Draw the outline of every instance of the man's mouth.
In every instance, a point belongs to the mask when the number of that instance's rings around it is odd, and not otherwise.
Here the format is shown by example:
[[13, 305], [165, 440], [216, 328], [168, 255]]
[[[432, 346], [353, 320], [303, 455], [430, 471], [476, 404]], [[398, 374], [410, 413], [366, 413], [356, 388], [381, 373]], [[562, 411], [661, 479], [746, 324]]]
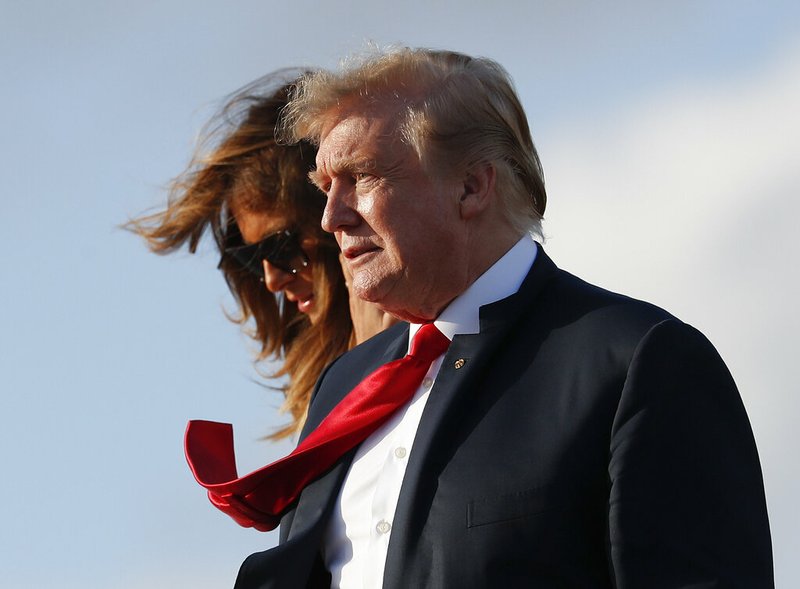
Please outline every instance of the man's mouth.
[[361, 245], [347, 247], [343, 252], [344, 257], [349, 261], [354, 261], [358, 258], [366, 254], [377, 251], [381, 249], [370, 243], [366, 243]]

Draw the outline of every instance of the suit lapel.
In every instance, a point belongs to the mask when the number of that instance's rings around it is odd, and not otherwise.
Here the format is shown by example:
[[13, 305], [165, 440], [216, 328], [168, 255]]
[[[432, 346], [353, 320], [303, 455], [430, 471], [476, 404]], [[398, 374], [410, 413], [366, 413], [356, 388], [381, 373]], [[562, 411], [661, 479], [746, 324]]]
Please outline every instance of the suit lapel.
[[[286, 538], [291, 539], [305, 533], [311, 528], [327, 521], [330, 512], [356, 451], [355, 448], [347, 453], [326, 473], [307, 486], [300, 495]], [[322, 420], [363, 378], [381, 365], [406, 355], [408, 343], [408, 330], [406, 326], [385, 349], [383, 355], [364, 367], [363, 371], [347, 374], [340, 384], [326, 385], [326, 389], [332, 392], [324, 398], [315, 399], [314, 413], [309, 412], [309, 418], [304, 430], [305, 434], [317, 427]]]
[[[408, 343], [408, 325], [404, 324], [406, 328], [397, 330], [397, 334], [385, 347], [380, 356], [376, 356], [363, 364], [356, 370], [344, 373], [340, 370], [335, 377], [335, 381], [329, 382], [324, 379], [328, 376], [328, 370], [321, 376], [318, 386], [324, 381], [325, 395], [314, 395], [307, 420], [300, 437], [301, 440], [318, 426], [319, 424], [342, 399], [370, 373], [383, 364], [402, 357], [406, 354]], [[327, 370], [336, 368], [337, 360]], [[350, 362], [349, 367], [352, 368], [354, 363]]]
[[488, 372], [493, 354], [502, 353], [503, 342], [518, 323], [516, 319], [530, 307], [547, 281], [553, 277], [557, 269], [540, 247], [535, 263], [517, 293], [480, 309], [481, 333], [455, 336], [446, 354], [421, 418], [403, 481], [394, 519], [396, 523], [390, 541], [384, 577], [385, 588], [395, 587], [394, 582], [401, 582], [405, 555], [414, 550], [414, 545], [430, 503], [432, 490], [427, 487], [427, 476], [431, 473], [430, 462], [433, 448], [438, 436], [446, 435], [441, 424], [458, 407], [458, 401]]

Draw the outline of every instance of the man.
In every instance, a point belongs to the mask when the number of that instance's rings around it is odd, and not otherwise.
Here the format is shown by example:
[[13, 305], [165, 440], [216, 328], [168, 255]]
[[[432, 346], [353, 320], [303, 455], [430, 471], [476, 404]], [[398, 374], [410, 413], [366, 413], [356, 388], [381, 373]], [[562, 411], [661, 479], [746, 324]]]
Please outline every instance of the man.
[[338, 75], [319, 73], [304, 81], [286, 113], [290, 135], [319, 143], [314, 183], [328, 196], [322, 226], [336, 235], [357, 296], [410, 323], [397, 325], [341, 357], [320, 378], [302, 437], [307, 436], [369, 372], [406, 353], [421, 324], [432, 322], [450, 341], [449, 348], [435, 360], [410, 401], [303, 490], [281, 521], [281, 545], [244, 561], [237, 583], [238, 588], [272, 587], [411, 588], [607, 587], [628, 588], [773, 587], [771, 548], [760, 467], [749, 424], [733, 380], [712, 346], [699, 332], [656, 307], [596, 288], [558, 269], [535, 241], [546, 202], [541, 170], [524, 114], [507, 74], [496, 63], [449, 52], [401, 49], [368, 60]]

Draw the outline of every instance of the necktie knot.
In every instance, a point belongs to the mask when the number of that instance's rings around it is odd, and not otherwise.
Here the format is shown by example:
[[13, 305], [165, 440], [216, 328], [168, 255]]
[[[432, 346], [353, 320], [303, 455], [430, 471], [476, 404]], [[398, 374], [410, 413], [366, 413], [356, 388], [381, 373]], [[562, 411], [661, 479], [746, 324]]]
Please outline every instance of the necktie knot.
[[432, 323], [428, 323], [421, 326], [413, 338], [409, 355], [427, 364], [431, 363], [442, 354], [446, 351], [451, 341]]

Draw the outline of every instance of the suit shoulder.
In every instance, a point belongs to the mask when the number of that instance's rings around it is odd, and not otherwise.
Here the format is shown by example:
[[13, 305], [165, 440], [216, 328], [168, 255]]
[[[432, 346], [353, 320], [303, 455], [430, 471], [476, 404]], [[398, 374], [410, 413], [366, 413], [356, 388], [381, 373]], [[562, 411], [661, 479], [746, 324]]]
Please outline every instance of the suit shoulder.
[[722, 377], [728, 371], [714, 346], [702, 332], [681, 320], [662, 308], [648, 302], [607, 290], [584, 281], [566, 272], [559, 271], [551, 291], [543, 294], [545, 303], [556, 315], [560, 314], [562, 327], [573, 326], [587, 346], [609, 344], [621, 353], [621, 357], [632, 361], [646, 351], [656, 349], [665, 358], [691, 358], [701, 366], [718, 366]]
[[642, 335], [657, 324], [667, 321], [681, 323], [675, 316], [657, 305], [599, 287], [562, 270], [557, 270], [547, 288], [543, 290], [540, 303], [553, 310], [565, 319], [569, 317], [587, 327], [594, 325], [600, 330], [612, 329], [619, 334], [629, 330]]

